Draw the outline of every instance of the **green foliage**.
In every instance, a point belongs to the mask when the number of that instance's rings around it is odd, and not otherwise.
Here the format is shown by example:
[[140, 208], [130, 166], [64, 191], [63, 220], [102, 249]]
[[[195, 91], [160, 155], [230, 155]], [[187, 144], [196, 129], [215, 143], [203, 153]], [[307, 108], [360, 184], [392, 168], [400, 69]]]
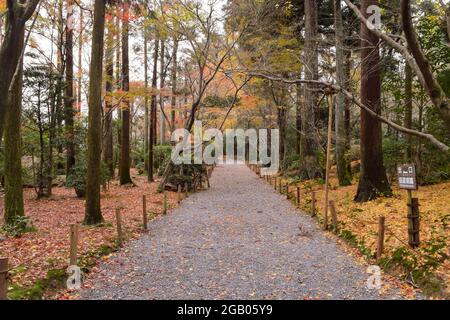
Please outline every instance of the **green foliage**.
[[444, 91], [447, 97], [450, 98], [450, 69], [446, 69], [439, 73], [438, 77], [438, 81], [440, 85]]
[[434, 274], [437, 268], [445, 261], [449, 258], [447, 251], [448, 250], [447, 245], [446, 238], [442, 236], [434, 237], [422, 244], [417, 253], [403, 247], [394, 251], [391, 256], [381, 259], [380, 266], [389, 271], [399, 267], [402, 270], [408, 280], [421, 286], [425, 290], [427, 294], [431, 294], [436, 293], [442, 290], [440, 283]]
[[157, 170], [158, 175], [162, 176], [167, 165], [171, 160], [172, 148], [171, 146], [163, 145], [158, 145], [160, 146], [155, 146], [154, 151], [154, 165], [156, 172]]
[[34, 232], [37, 230], [36, 229], [31, 222], [29, 217], [25, 216], [14, 216], [12, 222], [5, 224], [2, 228], [5, 234], [6, 234], [13, 237], [19, 237], [24, 234], [30, 232]]
[[8, 288], [8, 298], [11, 300], [42, 300], [45, 293], [50, 290], [54, 290], [55, 291], [64, 287], [67, 278], [65, 270], [49, 270], [45, 279], [39, 280], [31, 286], [23, 286], [13, 285]]
[[[87, 161], [77, 160], [76, 165], [72, 168], [71, 172], [67, 178], [66, 183], [66, 188], [74, 188], [78, 197], [81, 198], [85, 197], [86, 193], [87, 165]], [[105, 183], [111, 180], [111, 176], [106, 164], [102, 162], [101, 167], [101, 184]]]

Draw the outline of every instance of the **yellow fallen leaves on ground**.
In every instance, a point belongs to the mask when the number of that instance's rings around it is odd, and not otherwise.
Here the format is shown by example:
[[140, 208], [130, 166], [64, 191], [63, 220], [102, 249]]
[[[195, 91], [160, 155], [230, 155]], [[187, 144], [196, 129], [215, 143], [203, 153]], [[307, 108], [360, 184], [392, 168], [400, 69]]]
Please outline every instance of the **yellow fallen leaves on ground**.
[[[340, 229], [345, 231], [347, 236], [352, 238], [355, 245], [373, 262], [372, 258], [376, 252], [377, 247], [378, 221], [380, 216], [385, 216], [386, 222], [385, 248], [383, 258], [389, 258], [402, 247], [408, 254], [407, 259], [417, 259], [416, 264], [420, 266], [429, 262], [428, 258], [439, 254], [435, 250], [438, 243], [442, 247], [439, 252], [445, 252], [449, 256], [450, 240], [450, 182], [441, 183], [436, 185], [420, 187], [418, 191], [413, 191], [413, 197], [419, 198], [420, 224], [420, 235], [421, 245], [418, 250], [409, 249], [408, 242], [407, 196], [406, 190], [400, 190], [397, 186], [393, 186], [393, 196], [389, 198], [381, 198], [365, 203], [357, 203], [353, 201], [357, 190], [357, 183], [347, 187], [339, 187], [336, 177], [332, 174], [330, 182], [329, 200], [334, 200]], [[316, 208], [319, 222], [323, 222], [325, 210], [325, 202], [324, 185], [316, 181], [308, 181], [297, 183], [291, 182], [292, 187], [299, 186], [301, 190], [301, 200], [300, 207], [309, 214], [311, 207], [311, 192], [316, 191]], [[436, 273], [441, 279], [444, 291], [439, 294], [450, 297], [450, 263], [448, 258], [436, 268]], [[291, 187], [290, 192], [292, 197], [296, 197], [296, 191]], [[328, 212], [329, 224], [331, 224], [331, 213]], [[399, 272], [400, 277], [406, 277]]]

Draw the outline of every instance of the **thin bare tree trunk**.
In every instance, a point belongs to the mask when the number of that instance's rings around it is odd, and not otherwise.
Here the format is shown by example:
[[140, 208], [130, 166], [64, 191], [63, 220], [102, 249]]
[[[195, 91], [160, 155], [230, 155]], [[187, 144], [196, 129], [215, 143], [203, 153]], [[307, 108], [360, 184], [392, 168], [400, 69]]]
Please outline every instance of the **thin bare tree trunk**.
[[174, 43], [172, 57], [172, 89], [171, 110], [171, 130], [175, 130], [176, 122], [176, 113], [177, 91], [177, 79], [178, 57], [178, 40], [175, 36], [173, 41]]
[[75, 163], [75, 154], [74, 131], [74, 89], [74, 67], [73, 44], [73, 18], [74, 0], [67, 0], [67, 13], [65, 53], [66, 55], [66, 79], [65, 102], [65, 126], [66, 148], [66, 173], [68, 176]]
[[122, 125], [120, 169], [120, 185], [133, 184], [130, 173], [130, 115], [129, 78], [129, 11], [129, 3], [125, 1], [123, 8], [122, 31], [122, 90], [125, 96], [123, 99], [124, 106], [122, 109]]
[[105, 108], [104, 123], [103, 130], [104, 128], [103, 139], [103, 161], [106, 165], [110, 173], [111, 177], [114, 177], [113, 147], [113, 100], [112, 95], [114, 88], [114, 29], [112, 25], [112, 21], [109, 21], [107, 27], [108, 33], [106, 41], [105, 59], [106, 87]]
[[153, 92], [151, 102], [150, 130], [149, 153], [148, 179], [149, 183], [154, 181], [154, 147], [156, 144], [156, 136], [157, 114], [157, 98], [156, 94], [157, 86], [157, 71], [159, 52], [159, 41], [160, 43], [158, 32], [156, 31], [154, 52], [153, 61], [152, 87]]
[[[346, 158], [347, 143], [345, 127], [346, 99], [343, 93], [338, 93], [336, 101], [335, 129], [336, 131], [336, 159], [338, 179], [341, 186], [346, 186], [351, 185], [352, 180], [347, 159]], [[337, 84], [343, 88], [347, 86], [347, 82], [344, 52], [344, 35], [341, 5], [341, 0], [334, 0], [335, 31], [336, 53], [336, 70]]]

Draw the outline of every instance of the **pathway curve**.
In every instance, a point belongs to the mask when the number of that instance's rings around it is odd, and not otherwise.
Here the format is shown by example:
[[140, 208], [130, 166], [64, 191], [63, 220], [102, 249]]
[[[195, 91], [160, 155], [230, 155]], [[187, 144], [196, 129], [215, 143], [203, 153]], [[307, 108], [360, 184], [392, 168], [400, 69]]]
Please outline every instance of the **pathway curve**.
[[217, 166], [211, 180], [212, 186], [210, 190], [195, 194], [184, 201], [181, 206], [166, 216], [161, 217], [151, 223], [149, 234], [128, 244], [120, 253], [100, 265], [98, 272], [89, 279], [92, 287], [81, 292], [81, 299], [311, 299], [369, 299], [396, 298], [396, 296], [379, 296], [378, 292], [366, 289], [365, 283], [368, 276], [365, 272], [365, 267], [360, 265], [339, 247], [333, 239], [327, 238], [312, 219], [301, 213], [290, 203], [243, 165]]

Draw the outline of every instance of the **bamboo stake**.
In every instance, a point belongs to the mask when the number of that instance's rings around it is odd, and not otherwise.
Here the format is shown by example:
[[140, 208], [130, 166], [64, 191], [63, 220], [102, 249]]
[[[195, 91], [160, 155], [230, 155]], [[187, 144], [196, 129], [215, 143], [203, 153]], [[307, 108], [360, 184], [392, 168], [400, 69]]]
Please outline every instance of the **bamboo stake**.
[[330, 210], [332, 218], [332, 222], [333, 230], [336, 234], [338, 230], [338, 220], [336, 211], [335, 204], [333, 200], [330, 200], [329, 203]]
[[147, 196], [143, 195], [143, 227], [146, 232], [148, 229], [148, 222], [147, 205], [146, 197]]
[[4, 257], [0, 257], [0, 301], [8, 300], [7, 299], [7, 292], [8, 284], [7, 286], [8, 270], [8, 258]]
[[383, 253], [384, 249], [384, 245], [385, 229], [385, 218], [384, 216], [380, 216], [379, 219], [378, 233], [377, 250], [377, 259], [378, 261], [381, 257]]
[[118, 240], [118, 244], [120, 247], [123, 243], [123, 238], [122, 223], [121, 214], [121, 210], [122, 209], [118, 208], [116, 210], [116, 218], [117, 230]]
[[70, 260], [69, 265], [72, 266], [76, 266], [77, 264], [77, 257], [78, 237], [78, 226], [79, 225], [75, 224], [70, 226]]

